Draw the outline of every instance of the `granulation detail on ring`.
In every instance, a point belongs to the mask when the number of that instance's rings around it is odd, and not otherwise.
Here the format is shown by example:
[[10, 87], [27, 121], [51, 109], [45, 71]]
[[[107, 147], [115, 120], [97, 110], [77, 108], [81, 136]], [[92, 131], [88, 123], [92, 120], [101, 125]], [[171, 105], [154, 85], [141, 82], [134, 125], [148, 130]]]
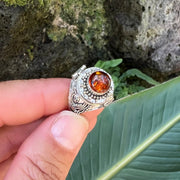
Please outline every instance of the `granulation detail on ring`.
[[113, 81], [111, 77], [107, 72], [102, 69], [95, 67], [87, 68], [84, 64], [82, 67], [75, 72], [72, 76], [71, 84], [70, 87], [68, 101], [69, 99], [69, 109], [78, 114], [88, 111], [96, 110], [96, 109], [107, 106], [108, 105], [114, 100], [113, 96], [114, 90], [114, 85]]

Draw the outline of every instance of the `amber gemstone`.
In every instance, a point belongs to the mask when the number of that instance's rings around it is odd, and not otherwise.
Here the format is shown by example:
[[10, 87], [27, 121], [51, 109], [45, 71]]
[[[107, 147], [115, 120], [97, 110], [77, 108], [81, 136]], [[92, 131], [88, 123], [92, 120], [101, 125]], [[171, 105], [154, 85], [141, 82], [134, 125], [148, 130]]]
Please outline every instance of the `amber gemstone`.
[[110, 77], [105, 73], [101, 71], [96, 71], [98, 72], [94, 72], [90, 77], [89, 80], [89, 84], [92, 89], [96, 92], [99, 93], [103, 93], [107, 92], [110, 86], [111, 82]]

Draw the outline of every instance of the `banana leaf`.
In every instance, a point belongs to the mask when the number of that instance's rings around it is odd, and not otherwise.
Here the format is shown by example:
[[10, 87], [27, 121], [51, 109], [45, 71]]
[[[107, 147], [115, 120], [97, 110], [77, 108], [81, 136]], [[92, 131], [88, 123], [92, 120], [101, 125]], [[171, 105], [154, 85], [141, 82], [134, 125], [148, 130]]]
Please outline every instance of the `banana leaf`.
[[99, 115], [97, 124], [93, 131], [88, 136], [73, 164], [67, 178], [69, 180], [107, 180], [109, 179], [118, 180], [179, 180], [180, 178], [180, 77], [179, 77], [165, 83], [144, 91], [121, 99], [114, 102], [110, 105]]

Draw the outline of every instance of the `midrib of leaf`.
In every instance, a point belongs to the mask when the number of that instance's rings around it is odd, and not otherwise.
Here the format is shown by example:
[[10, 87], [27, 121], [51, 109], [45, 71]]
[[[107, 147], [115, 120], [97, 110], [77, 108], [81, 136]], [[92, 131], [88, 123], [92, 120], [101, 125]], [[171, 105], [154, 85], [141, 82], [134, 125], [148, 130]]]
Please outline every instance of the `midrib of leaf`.
[[155, 141], [162, 135], [177, 123], [180, 121], [180, 115], [179, 115], [175, 117], [169, 122], [162, 127], [148, 138], [136, 148], [113, 166], [113, 167], [108, 170], [103, 174], [99, 177], [98, 176], [97, 180], [107, 180], [111, 178], [116, 174], [130, 162], [135, 158], [143, 151]]

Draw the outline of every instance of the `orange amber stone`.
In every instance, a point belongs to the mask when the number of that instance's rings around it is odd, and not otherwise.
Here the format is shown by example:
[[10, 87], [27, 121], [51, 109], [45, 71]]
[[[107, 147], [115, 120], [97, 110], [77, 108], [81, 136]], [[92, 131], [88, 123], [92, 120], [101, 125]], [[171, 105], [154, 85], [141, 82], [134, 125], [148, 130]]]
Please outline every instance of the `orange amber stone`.
[[94, 72], [90, 77], [89, 80], [89, 84], [92, 89], [96, 92], [99, 93], [103, 93], [107, 92], [110, 86], [111, 82], [110, 77], [105, 73], [101, 71], [96, 71], [98, 72]]

